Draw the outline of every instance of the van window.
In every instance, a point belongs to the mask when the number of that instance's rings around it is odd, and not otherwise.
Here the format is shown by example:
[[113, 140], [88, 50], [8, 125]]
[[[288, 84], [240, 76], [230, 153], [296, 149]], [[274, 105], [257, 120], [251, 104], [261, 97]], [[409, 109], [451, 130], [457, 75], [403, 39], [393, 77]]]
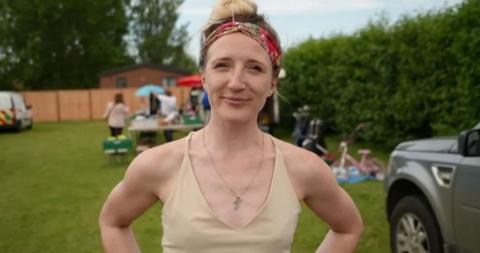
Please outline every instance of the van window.
[[13, 101], [16, 108], [22, 110], [26, 110], [26, 106], [21, 96], [16, 94], [14, 94], [13, 97]]
[[11, 95], [5, 94], [0, 94], [0, 109], [8, 109], [12, 108], [12, 102], [10, 96]]

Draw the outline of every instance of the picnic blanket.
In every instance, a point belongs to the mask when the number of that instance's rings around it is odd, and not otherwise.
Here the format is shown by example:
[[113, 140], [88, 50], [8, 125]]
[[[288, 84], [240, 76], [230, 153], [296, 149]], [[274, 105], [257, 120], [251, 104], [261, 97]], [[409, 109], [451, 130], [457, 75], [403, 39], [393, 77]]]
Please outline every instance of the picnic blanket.
[[340, 183], [347, 183], [352, 184], [362, 182], [368, 180], [377, 180], [376, 177], [371, 176], [367, 175], [350, 175], [347, 177], [337, 177], [337, 182]]
[[379, 177], [378, 177], [374, 175], [366, 175], [360, 172], [356, 167], [352, 166], [348, 168], [347, 169], [338, 167], [332, 167], [332, 170], [336, 177], [338, 183], [347, 183], [352, 184], [362, 182], [368, 180], [379, 180]]

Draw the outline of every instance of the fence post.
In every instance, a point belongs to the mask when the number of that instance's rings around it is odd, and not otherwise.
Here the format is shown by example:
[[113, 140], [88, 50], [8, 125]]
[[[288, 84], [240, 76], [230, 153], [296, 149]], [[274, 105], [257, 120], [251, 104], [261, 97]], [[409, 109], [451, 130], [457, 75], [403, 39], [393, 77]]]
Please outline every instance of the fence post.
[[93, 110], [92, 93], [92, 89], [89, 89], [87, 90], [88, 94], [88, 101], [89, 107], [88, 105], [89, 111], [89, 120], [92, 120], [93, 118]]
[[56, 119], [57, 117], [57, 122], [60, 122], [61, 121], [60, 108], [60, 92], [58, 89], [56, 92], [56, 109], [57, 115]]

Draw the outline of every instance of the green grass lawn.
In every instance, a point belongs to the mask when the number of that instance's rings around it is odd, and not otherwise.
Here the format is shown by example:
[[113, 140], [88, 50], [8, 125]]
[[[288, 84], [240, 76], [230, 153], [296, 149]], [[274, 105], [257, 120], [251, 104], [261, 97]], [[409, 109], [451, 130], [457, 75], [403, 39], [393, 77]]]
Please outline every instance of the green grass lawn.
[[[64, 252], [74, 253], [81, 252], [102, 252], [97, 218], [103, 202], [112, 188], [123, 176], [127, 164], [108, 160], [102, 150], [101, 141], [109, 134], [104, 122], [90, 122], [39, 123], [35, 125], [33, 130], [19, 133], [0, 133], [0, 252], [11, 253]], [[382, 253], [389, 252], [388, 243], [388, 229], [384, 214], [382, 182], [371, 181], [352, 185], [345, 185], [344, 188], [349, 192], [361, 211], [366, 226], [357, 252]], [[313, 252], [324, 236], [327, 230], [326, 225], [314, 216], [308, 209], [304, 208], [299, 220], [292, 252]], [[161, 252], [161, 205], [157, 205], [134, 223], [134, 230], [143, 252]], [[379, 152], [381, 158], [385, 158], [388, 152]], [[335, 139], [329, 140], [329, 145], [335, 146]], [[177, 139], [182, 134], [176, 134]]]

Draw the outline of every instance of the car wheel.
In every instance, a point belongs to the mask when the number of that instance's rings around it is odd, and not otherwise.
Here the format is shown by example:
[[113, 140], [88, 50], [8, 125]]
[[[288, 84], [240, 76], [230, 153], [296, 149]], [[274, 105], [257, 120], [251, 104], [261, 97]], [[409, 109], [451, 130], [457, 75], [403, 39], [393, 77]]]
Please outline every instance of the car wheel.
[[426, 203], [426, 200], [420, 196], [407, 196], [400, 200], [396, 205], [390, 218], [390, 228], [391, 248], [393, 253], [442, 253], [442, 238], [436, 221], [432, 212]]

